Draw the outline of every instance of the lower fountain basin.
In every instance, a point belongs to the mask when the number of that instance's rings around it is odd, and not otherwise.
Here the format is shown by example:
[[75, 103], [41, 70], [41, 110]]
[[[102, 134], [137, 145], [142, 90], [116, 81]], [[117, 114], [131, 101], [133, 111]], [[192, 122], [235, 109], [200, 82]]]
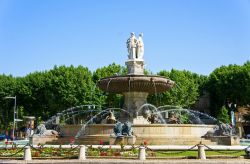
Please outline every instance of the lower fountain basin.
[[[142, 125], [138, 124], [136, 125], [132, 125], [133, 132], [136, 139], [135, 144], [140, 144], [147, 140], [147, 144], [156, 145], [160, 144], [171, 145], [183, 145], [183, 144], [187, 145], [191, 145], [198, 144], [206, 133], [211, 130], [216, 126], [214, 125], [205, 125], [183, 124], [154, 124]], [[101, 140], [105, 143], [109, 144], [110, 136], [113, 132], [114, 124], [92, 124], [87, 126], [84, 133], [78, 139], [79, 143], [91, 145], [92, 144], [99, 144]], [[64, 125], [60, 127], [62, 136], [68, 138], [74, 136], [81, 127], [81, 125]], [[213, 143], [208, 143], [211, 144]]]

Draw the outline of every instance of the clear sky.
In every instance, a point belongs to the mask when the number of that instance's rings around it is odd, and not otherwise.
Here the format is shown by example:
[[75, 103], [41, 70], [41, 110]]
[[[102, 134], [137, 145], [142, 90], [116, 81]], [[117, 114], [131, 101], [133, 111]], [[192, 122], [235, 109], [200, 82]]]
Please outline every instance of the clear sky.
[[208, 75], [216, 68], [222, 65], [235, 64], [241, 65], [250, 59], [250, 0], [0, 0], [0, 74], [11, 74], [15, 76], [24, 76], [29, 73], [36, 71], [40, 71], [52, 69], [54, 65], [82, 65], [87, 67], [92, 71], [100, 67], [105, 66], [114, 62], [123, 65], [127, 58], [127, 51], [125, 42], [129, 38], [130, 32], [135, 32], [137, 36], [142, 32], [144, 33], [145, 54], [146, 69], [150, 70], [154, 73], [164, 70], [170, 70], [173, 68], [181, 70], [185, 69], [200, 74]]

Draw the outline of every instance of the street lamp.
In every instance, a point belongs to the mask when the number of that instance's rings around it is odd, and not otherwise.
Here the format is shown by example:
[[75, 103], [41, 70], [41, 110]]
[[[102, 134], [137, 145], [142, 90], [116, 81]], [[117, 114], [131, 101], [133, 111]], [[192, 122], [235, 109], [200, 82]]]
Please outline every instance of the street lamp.
[[5, 99], [14, 99], [15, 100], [14, 103], [14, 113], [13, 126], [13, 140], [15, 136], [14, 133], [15, 133], [15, 129], [16, 115], [16, 96], [12, 97], [5, 97]]

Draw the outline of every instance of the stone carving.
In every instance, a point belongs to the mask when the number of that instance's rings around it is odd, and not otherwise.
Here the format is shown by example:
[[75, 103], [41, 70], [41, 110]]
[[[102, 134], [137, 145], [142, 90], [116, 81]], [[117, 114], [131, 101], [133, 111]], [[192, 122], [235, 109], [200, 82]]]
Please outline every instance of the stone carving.
[[132, 136], [132, 124], [131, 123], [127, 121], [127, 122], [124, 123], [122, 131], [122, 134], [128, 136]]
[[226, 136], [232, 136], [233, 133], [232, 128], [229, 124], [221, 123], [223, 124], [219, 124], [219, 130], [221, 134], [221, 135]]
[[149, 116], [147, 120], [152, 124], [157, 123], [161, 123], [161, 121], [157, 115], [155, 114], [151, 114], [150, 117]]
[[117, 122], [114, 127], [114, 130], [115, 136], [119, 137], [124, 136], [122, 134], [123, 124], [121, 122]]
[[132, 32], [131, 31], [131, 35], [130, 37], [127, 41], [128, 54], [128, 58], [131, 59], [135, 59], [136, 57], [136, 52], [137, 42], [137, 38], [136, 38], [134, 33]]
[[143, 59], [144, 53], [144, 45], [142, 37], [143, 37], [143, 33], [139, 34], [139, 35], [137, 43], [137, 58], [142, 59]]
[[132, 125], [131, 123], [127, 121], [127, 122], [124, 123], [124, 124], [120, 122], [117, 122], [114, 127], [114, 133], [116, 137], [131, 136], [132, 136]]
[[107, 116], [105, 117], [107, 118], [102, 119], [101, 123], [104, 124], [115, 124], [116, 123], [116, 119], [113, 112], [110, 110]]
[[[160, 120], [159, 115], [158, 113], [154, 113], [150, 110], [148, 109], [144, 109], [141, 113], [141, 114], [145, 120], [147, 120], [148, 123], [151, 124], [161, 123], [161, 118]], [[138, 119], [140, 116], [137, 116]], [[145, 124], [145, 123], [146, 122], [142, 123]]]
[[44, 136], [58, 136], [58, 132], [54, 130], [47, 130], [45, 126], [45, 124], [43, 121], [37, 128], [35, 134], [35, 135]]
[[178, 116], [174, 114], [171, 114], [171, 115], [168, 119], [167, 123], [170, 124], [180, 124], [180, 121]]
[[138, 40], [136, 37], [134, 32], [131, 32], [131, 36], [130, 37], [127, 41], [126, 44], [127, 44], [128, 54], [128, 58], [131, 59], [143, 59], [144, 53], [144, 47], [143, 38], [142, 40], [143, 34], [141, 33], [138, 38]]
[[232, 136], [234, 134], [233, 131], [232, 127], [228, 124], [222, 123], [221, 123], [217, 125], [216, 126], [213, 130], [208, 131], [205, 135], [205, 137], [221, 136]]
[[116, 119], [113, 112], [111, 111], [110, 111], [108, 116], [106, 118], [107, 124], [112, 124], [116, 123]]

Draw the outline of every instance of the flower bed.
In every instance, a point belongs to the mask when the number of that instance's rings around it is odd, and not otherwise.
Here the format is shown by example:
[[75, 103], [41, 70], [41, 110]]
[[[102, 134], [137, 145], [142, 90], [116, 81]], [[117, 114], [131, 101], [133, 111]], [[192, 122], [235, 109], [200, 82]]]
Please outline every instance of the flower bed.
[[[32, 158], [37, 159], [74, 159], [78, 158], [79, 154], [79, 145], [68, 145], [68, 148], [62, 148], [62, 146], [56, 147], [58, 148], [52, 147], [44, 147], [44, 145], [40, 145], [36, 147], [31, 146], [31, 150]], [[139, 146], [132, 146], [128, 149], [124, 149], [124, 145], [121, 144], [119, 149], [109, 146], [108, 148], [101, 145], [97, 147], [87, 146], [87, 150], [86, 155], [89, 158], [138, 158]], [[153, 158], [197, 158], [198, 155], [197, 150], [169, 151], [159, 151], [151, 150], [145, 146], [146, 148], [146, 156], [148, 159]], [[24, 147], [17, 147], [17, 145], [12, 145], [12, 147], [8, 147], [0, 149], [0, 158], [4, 158], [4, 159], [8, 158], [13, 159], [13, 158], [17, 159], [24, 157]], [[206, 157], [219, 157], [228, 158], [244, 156], [246, 152], [242, 150], [234, 151], [216, 151], [206, 150]]]

